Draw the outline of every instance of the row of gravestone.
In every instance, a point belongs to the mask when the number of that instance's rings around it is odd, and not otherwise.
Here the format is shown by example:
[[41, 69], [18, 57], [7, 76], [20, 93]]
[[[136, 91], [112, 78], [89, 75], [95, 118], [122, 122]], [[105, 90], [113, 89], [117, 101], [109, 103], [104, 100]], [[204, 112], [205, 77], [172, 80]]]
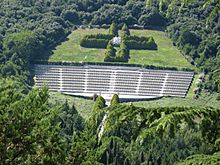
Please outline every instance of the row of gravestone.
[[[128, 62], [129, 56], [129, 50], [132, 49], [141, 50], [139, 49], [150, 50], [157, 50], [157, 45], [154, 40], [153, 37], [144, 37], [134, 36], [130, 35], [130, 31], [125, 23], [120, 32], [120, 36], [119, 37], [118, 31], [119, 31], [116, 24], [112, 23], [109, 29], [109, 33], [107, 34], [94, 34], [86, 35], [82, 38], [80, 42], [80, 46], [88, 48], [106, 48], [105, 56], [104, 61], [107, 62]], [[113, 47], [119, 47], [118, 51]]]

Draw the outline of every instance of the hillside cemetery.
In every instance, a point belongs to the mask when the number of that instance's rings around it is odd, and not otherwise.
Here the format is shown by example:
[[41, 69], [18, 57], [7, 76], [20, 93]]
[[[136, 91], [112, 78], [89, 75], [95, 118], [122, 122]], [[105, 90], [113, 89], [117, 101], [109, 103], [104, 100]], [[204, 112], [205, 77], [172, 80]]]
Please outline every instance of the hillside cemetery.
[[145, 100], [163, 97], [163, 96], [180, 97], [185, 97], [190, 86], [195, 72], [189, 71], [163, 70], [146, 69], [137, 67], [113, 66], [83, 65], [84, 66], [64, 65], [35, 65], [35, 82], [37, 87], [41, 87], [47, 83], [49, 88], [52, 91], [58, 91], [66, 94], [78, 96], [91, 97], [91, 98], [95, 95], [102, 95], [106, 100], [110, 100], [113, 94], [118, 94], [121, 100]]

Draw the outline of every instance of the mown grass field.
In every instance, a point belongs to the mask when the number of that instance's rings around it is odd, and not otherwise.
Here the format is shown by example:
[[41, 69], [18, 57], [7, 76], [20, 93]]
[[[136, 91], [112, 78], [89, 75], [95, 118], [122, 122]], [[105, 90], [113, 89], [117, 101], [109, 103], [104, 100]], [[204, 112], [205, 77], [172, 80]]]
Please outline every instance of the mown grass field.
[[[173, 46], [171, 40], [166, 36], [164, 32], [160, 31], [152, 30], [131, 30], [131, 35], [144, 36], [152, 36], [155, 40], [158, 46], [158, 50], [154, 51], [146, 50], [130, 50], [130, 58], [129, 63], [134, 64], [140, 64], [160, 66], [175, 67], [182, 68], [186, 67], [191, 68], [191, 64], [187, 61], [177, 48]], [[61, 61], [84, 62], [104, 62], [104, 57], [105, 49], [95, 49], [81, 47], [79, 44], [81, 39], [83, 35], [89, 34], [100, 33], [105, 33], [109, 32], [105, 29], [79, 29], [74, 31], [68, 36], [67, 40], [59, 45], [52, 51], [52, 55], [49, 57], [49, 61]]]
[[65, 95], [59, 92], [50, 92], [49, 103], [50, 103], [54, 105], [60, 105], [64, 104], [66, 100], [67, 100], [70, 106], [70, 107], [74, 104], [77, 110], [82, 117], [86, 119], [91, 115], [94, 103], [94, 101], [92, 100], [76, 97]]
[[68, 36], [68, 37], [66, 41], [63, 42], [55, 48], [56, 49], [52, 51], [52, 55], [49, 57], [49, 61], [52, 62], [66, 61], [77, 62], [102, 62], [104, 61], [104, 57], [105, 49], [97, 49], [85, 48], [80, 46], [80, 41], [83, 36], [83, 35], [90, 34], [103, 33], [107, 33], [107, 30], [103, 29], [79, 29], [74, 31]]
[[184, 57], [177, 48], [173, 46], [172, 41], [166, 36], [164, 32], [160, 31], [150, 30], [131, 30], [131, 34], [133, 35], [142, 36], [152, 36], [154, 39], [158, 46], [158, 50], [131, 50], [130, 53], [130, 58], [129, 63], [150, 65], [161, 66], [169, 67], [172, 66], [180, 68], [186, 67], [191, 68], [192, 66]]

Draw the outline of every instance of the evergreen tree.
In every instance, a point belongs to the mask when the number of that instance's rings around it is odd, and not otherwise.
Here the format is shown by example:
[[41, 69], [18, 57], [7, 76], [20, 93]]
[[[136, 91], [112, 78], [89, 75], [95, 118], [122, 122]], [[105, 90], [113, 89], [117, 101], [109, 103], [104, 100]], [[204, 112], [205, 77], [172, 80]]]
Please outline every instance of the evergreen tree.
[[113, 35], [114, 36], [118, 36], [118, 30], [117, 25], [113, 22], [110, 26], [109, 30], [109, 34]]
[[130, 35], [130, 32], [127, 25], [125, 24], [124, 24], [121, 30], [122, 31], [122, 35]]
[[113, 62], [116, 55], [116, 50], [111, 43], [111, 41], [109, 41], [109, 42], [106, 49], [104, 61], [107, 62]]
[[105, 107], [105, 100], [101, 95], [97, 97], [95, 103], [93, 110], [96, 111], [97, 111]]
[[71, 113], [74, 114], [78, 114], [78, 111], [77, 111], [75, 106], [73, 102], [71, 109]]
[[118, 104], [119, 102], [119, 98], [117, 94], [114, 94], [111, 100], [111, 101], [110, 105], [113, 106]]
[[40, 89], [42, 90], [35, 89], [29, 92], [27, 96], [23, 95], [20, 90], [14, 89], [11, 85], [10, 87], [5, 84], [7, 86], [0, 86], [0, 113], [1, 111], [0, 120], [0, 160], [1, 164], [63, 164], [65, 160], [66, 154], [66, 144], [64, 140], [60, 135], [60, 129], [58, 124], [55, 119], [57, 118], [59, 112], [57, 108], [50, 109], [47, 107], [48, 103], [47, 101], [49, 97], [48, 92], [46, 88]]
[[61, 129], [61, 134], [70, 142], [71, 139], [74, 134], [79, 134], [84, 128], [84, 121], [82, 117], [78, 114], [78, 112], [73, 103], [71, 110], [70, 108], [67, 99], [61, 109], [60, 115]]

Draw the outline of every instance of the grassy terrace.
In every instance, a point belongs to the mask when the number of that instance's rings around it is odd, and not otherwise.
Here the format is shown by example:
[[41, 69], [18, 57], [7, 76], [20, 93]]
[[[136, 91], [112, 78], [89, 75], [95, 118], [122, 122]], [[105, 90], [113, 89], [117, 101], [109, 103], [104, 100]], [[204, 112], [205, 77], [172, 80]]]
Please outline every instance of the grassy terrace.
[[[207, 93], [203, 91], [201, 97], [197, 99], [193, 99], [192, 97], [180, 98], [176, 98], [166, 97], [158, 100], [144, 101], [137, 102], [133, 102], [133, 105], [140, 107], [146, 107], [144, 108], [153, 107], [166, 107], [185, 106], [190, 106], [207, 107], [205, 106], [219, 108], [220, 106], [220, 102], [216, 100], [218, 93], [212, 94]], [[74, 103], [75, 106], [79, 113], [86, 119], [90, 116], [93, 108], [94, 102], [91, 100], [76, 97], [64, 95], [58, 92], [50, 92], [50, 95], [49, 102], [54, 105], [58, 104], [62, 104], [67, 100], [70, 106]], [[131, 104], [129, 103], [122, 103], [125, 104]]]
[[[184, 106], [189, 107], [193, 106], [198, 107], [212, 107], [219, 108], [220, 106], [220, 101], [217, 101], [216, 99], [218, 95], [217, 93], [211, 94], [206, 92], [202, 92], [201, 96], [197, 99], [193, 99], [192, 97], [180, 98], [175, 98], [167, 97], [158, 100], [144, 101], [137, 102], [133, 102], [133, 105], [141, 107], [149, 108], [147, 107], [167, 107]], [[131, 104], [129, 103], [124, 103], [127, 104]]]
[[[131, 35], [146, 36], [153, 36], [158, 46], [158, 50], [154, 51], [146, 50], [130, 50], [130, 58], [129, 63], [134, 64], [140, 64], [160, 66], [175, 67], [181, 68], [186, 67], [192, 67], [182, 55], [177, 48], [173, 46], [171, 40], [166, 36], [164, 32], [152, 30], [131, 30]], [[103, 29], [78, 29], [68, 36], [67, 40], [56, 47], [49, 59], [50, 62], [68, 61], [77, 62], [104, 62], [104, 57], [105, 49], [95, 49], [81, 47], [79, 44], [81, 39], [83, 35], [89, 34], [100, 33], [107, 33], [107, 30]]]

